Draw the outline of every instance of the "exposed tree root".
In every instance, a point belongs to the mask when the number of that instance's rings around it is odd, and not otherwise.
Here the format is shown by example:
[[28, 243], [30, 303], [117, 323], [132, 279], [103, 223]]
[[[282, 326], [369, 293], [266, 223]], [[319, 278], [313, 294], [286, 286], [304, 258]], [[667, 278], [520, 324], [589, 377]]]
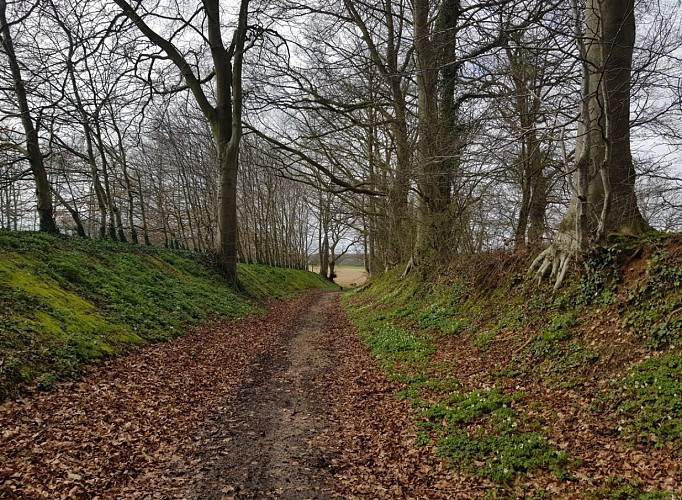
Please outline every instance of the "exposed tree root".
[[401, 275], [401, 279], [402, 279], [406, 278], [415, 266], [415, 262], [414, 257], [411, 257], [405, 269]]
[[534, 260], [529, 269], [529, 273], [535, 273], [538, 277], [539, 282], [546, 278], [555, 278], [554, 290], [560, 288], [564, 280], [571, 262], [573, 258], [574, 252], [566, 247], [557, 242], [554, 242], [537, 256]]

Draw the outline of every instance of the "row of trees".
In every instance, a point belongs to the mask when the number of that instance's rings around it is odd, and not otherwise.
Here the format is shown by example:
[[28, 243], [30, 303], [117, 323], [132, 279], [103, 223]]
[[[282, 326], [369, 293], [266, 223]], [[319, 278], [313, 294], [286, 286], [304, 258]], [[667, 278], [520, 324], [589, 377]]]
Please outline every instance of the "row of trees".
[[[311, 253], [319, 253], [323, 275], [333, 274], [336, 257], [354, 247], [363, 248], [371, 271], [402, 265], [428, 268], [461, 253], [502, 246], [547, 246], [534, 265], [541, 275], [555, 273], [560, 284], [571, 258], [612, 232], [638, 234], [653, 227], [680, 229], [680, 174], [673, 169], [681, 134], [678, 55], [681, 45], [677, 5], [649, 0], [494, 1], [436, 0], [345, 0], [336, 3], [244, 0], [232, 7], [213, 0], [191, 2], [151, 1], [0, 0], [0, 32], [4, 62], [0, 71], [2, 178], [0, 182], [0, 222], [11, 229], [31, 225], [27, 204], [34, 206], [39, 229], [206, 251], [218, 250], [225, 274], [235, 280], [237, 259], [302, 268]], [[635, 176], [646, 179], [636, 193]]]
[[[609, 234], [642, 234], [654, 225], [668, 229], [679, 227], [679, 173], [661, 161], [664, 147], [679, 143], [680, 92], [678, 87], [679, 21], [677, 6], [661, 2], [631, 1], [542, 2], [528, 1], [487, 2], [395, 0], [377, 4], [349, 0], [331, 7], [322, 3], [298, 5], [286, 20], [296, 20], [307, 37], [298, 46], [296, 70], [265, 72], [271, 79], [288, 82], [266, 96], [286, 103], [286, 121], [258, 125], [296, 175], [302, 160], [318, 170], [325, 166], [339, 190], [359, 194], [372, 269], [406, 263], [427, 266], [448, 260], [453, 254], [504, 245], [549, 245], [533, 266], [541, 275], [554, 274], [559, 285], [572, 258]], [[665, 192], [639, 191], [644, 203], [638, 203], [635, 187], [636, 170], [631, 151], [631, 128], [639, 146], [657, 154], [636, 157], [640, 175], [667, 180]], [[643, 29], [636, 39], [636, 18]], [[648, 208], [646, 221], [640, 207]]]

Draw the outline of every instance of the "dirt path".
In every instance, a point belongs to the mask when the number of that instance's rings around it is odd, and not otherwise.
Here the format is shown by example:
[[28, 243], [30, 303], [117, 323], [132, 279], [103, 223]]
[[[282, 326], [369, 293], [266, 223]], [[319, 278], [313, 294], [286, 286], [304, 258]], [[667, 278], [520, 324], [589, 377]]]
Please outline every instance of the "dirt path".
[[256, 358], [236, 394], [225, 403], [225, 411], [213, 418], [208, 427], [213, 430], [208, 445], [201, 450], [202, 473], [188, 496], [199, 499], [222, 498], [228, 492], [240, 498], [331, 498], [332, 484], [329, 457], [311, 443], [311, 439], [328, 425], [329, 417], [324, 383], [320, 383], [324, 370], [328, 370], [332, 354], [324, 345], [324, 327], [331, 302], [337, 298], [332, 295], [318, 296], [308, 305], [307, 309], [279, 339], [280, 344]]
[[189, 498], [198, 499], [261, 498], [314, 499], [337, 498], [471, 498], [485, 491], [485, 486], [449, 475], [427, 447], [414, 447], [415, 435], [408, 409], [394, 397], [397, 388], [378, 371], [340, 308], [338, 294], [313, 293], [271, 306], [266, 315], [201, 328], [171, 343], [154, 345], [124, 358], [110, 360], [90, 368], [78, 382], [63, 384], [50, 393], [37, 392], [0, 405], [0, 498]]

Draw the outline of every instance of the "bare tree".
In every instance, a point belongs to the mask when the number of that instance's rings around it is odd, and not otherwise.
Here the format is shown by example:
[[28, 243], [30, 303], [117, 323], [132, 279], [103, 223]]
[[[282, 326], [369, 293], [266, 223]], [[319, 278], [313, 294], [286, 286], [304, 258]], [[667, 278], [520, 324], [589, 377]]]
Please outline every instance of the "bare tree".
[[[38, 134], [28, 99], [27, 91], [22, 74], [20, 62], [16, 53], [12, 37], [11, 26], [21, 21], [21, 19], [14, 20], [12, 23], [8, 22], [7, 11], [8, 4], [7, 0], [0, 0], [0, 33], [4, 53], [10, 68], [14, 92], [16, 96], [17, 116], [20, 120], [24, 131], [25, 139], [25, 149], [17, 145], [15, 146], [28, 160], [34, 179], [40, 230], [49, 233], [57, 233], [58, 229], [55, 222], [53, 212], [51, 187], [48, 179]], [[39, 2], [35, 2], [22, 17], [30, 16]]]
[[[205, 29], [200, 38], [208, 44], [213, 65], [212, 79], [201, 76], [170, 38], [163, 37], [144, 20], [149, 13], [138, 3], [134, 5], [124, 0], [114, 0], [121, 10], [150, 41], [164, 52], [165, 56], [176, 66], [204, 115], [210, 124], [220, 163], [219, 239], [218, 250], [222, 269], [228, 280], [237, 283], [238, 226], [237, 221], [237, 182], [239, 147], [242, 134], [242, 69], [248, 29], [247, 21], [249, 0], [241, 0], [237, 25], [230, 45], [226, 47], [223, 41], [220, 2], [216, 0], [203, 0], [200, 9], [192, 14], [192, 18], [201, 14], [204, 20], [200, 26]], [[215, 99], [212, 103], [204, 85], [210, 79], [215, 86]], [[192, 25], [192, 20], [179, 20], [182, 29]]]

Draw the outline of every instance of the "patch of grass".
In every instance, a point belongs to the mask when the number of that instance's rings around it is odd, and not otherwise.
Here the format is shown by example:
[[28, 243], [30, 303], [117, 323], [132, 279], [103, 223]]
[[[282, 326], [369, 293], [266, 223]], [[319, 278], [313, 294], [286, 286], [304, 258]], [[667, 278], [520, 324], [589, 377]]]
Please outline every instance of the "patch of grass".
[[541, 336], [543, 340], [550, 342], [560, 341], [569, 338], [571, 328], [575, 325], [576, 321], [573, 313], [569, 312], [567, 313], [559, 314], [553, 318], [548, 328], [542, 332]]
[[488, 349], [490, 342], [492, 342], [498, 334], [500, 330], [494, 329], [490, 330], [485, 330], [477, 332], [473, 335], [471, 339], [471, 343], [478, 348], [484, 351]]
[[516, 397], [502, 394], [497, 389], [485, 391], [477, 391], [461, 393], [455, 393], [443, 401], [432, 404], [425, 410], [420, 413], [420, 418], [424, 420], [419, 424], [424, 427], [434, 428], [449, 427], [455, 424], [470, 424], [483, 415], [490, 415], [499, 410], [510, 408]]
[[613, 478], [604, 485], [594, 492], [585, 493], [585, 498], [588, 500], [606, 499], [607, 500], [672, 500], [676, 498], [673, 492], [655, 491], [643, 491], [637, 484], [622, 478]]
[[462, 431], [457, 431], [438, 441], [439, 454], [448, 458], [456, 469], [485, 477], [498, 482], [512, 482], [521, 474], [529, 473], [540, 469], [548, 469], [558, 476], [565, 476], [569, 458], [565, 452], [558, 450], [547, 443], [546, 439], [536, 433], [511, 433], [492, 435], [487, 435], [482, 431], [473, 435]]
[[417, 314], [416, 321], [419, 327], [426, 330], [431, 329], [439, 331], [446, 335], [457, 335], [469, 322], [465, 319], [458, 319], [453, 317], [453, 312], [448, 308], [440, 306], [436, 304], [433, 304], [422, 310]]
[[252, 265], [238, 264], [238, 271], [240, 284], [247, 296], [260, 300], [276, 298], [284, 298], [300, 292], [314, 288], [319, 288], [329, 290], [340, 290], [337, 285], [315, 273], [290, 269], [278, 268], [262, 265]]
[[411, 362], [423, 360], [427, 358], [433, 353], [433, 344], [424, 336], [403, 328], [399, 328], [389, 323], [381, 325], [369, 333], [364, 336], [365, 341], [371, 349], [372, 355], [386, 362], [393, 363], [397, 361], [406, 361]]
[[576, 320], [573, 312], [565, 312], [553, 316], [549, 324], [542, 330], [538, 336], [530, 346], [530, 351], [534, 359], [538, 361], [547, 359], [551, 359], [554, 365], [571, 365], [574, 360], [574, 345], [572, 344], [566, 347], [561, 344], [571, 337], [571, 328], [575, 325]]
[[169, 339], [181, 333], [190, 325], [220, 317], [236, 317], [258, 310], [254, 300], [286, 296], [311, 287], [336, 288], [332, 284], [311, 273], [293, 270], [274, 269], [263, 266], [239, 266], [239, 272], [246, 294], [233, 291], [222, 278], [190, 253], [97, 240], [67, 238], [42, 234], [0, 231], [0, 400], [22, 383], [37, 381], [40, 387], [49, 388], [55, 381], [74, 376], [82, 364], [96, 358], [119, 354], [132, 346], [156, 340]]

